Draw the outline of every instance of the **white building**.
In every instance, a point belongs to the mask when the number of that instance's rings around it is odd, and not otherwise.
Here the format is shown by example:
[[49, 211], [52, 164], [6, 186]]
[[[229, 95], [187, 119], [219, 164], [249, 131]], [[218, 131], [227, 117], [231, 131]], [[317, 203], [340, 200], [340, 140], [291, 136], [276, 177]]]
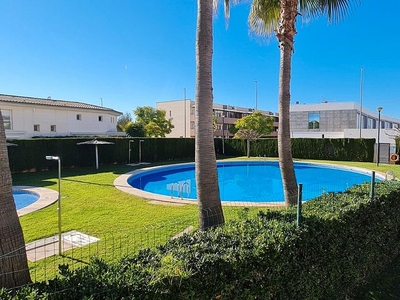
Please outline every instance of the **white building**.
[[[301, 104], [297, 103], [290, 106], [291, 134], [293, 138], [374, 138], [378, 141], [378, 131], [380, 143], [395, 144], [394, 139], [389, 136], [395, 134], [393, 128], [399, 128], [400, 120], [383, 114], [386, 108], [383, 108], [379, 114], [378, 110], [372, 111], [363, 107], [359, 104], [354, 102], [324, 102], [315, 104]], [[378, 124], [380, 120], [380, 127]]]
[[[195, 102], [189, 99], [182, 100], [176, 100], [157, 102], [155, 107], [158, 109], [165, 110], [167, 119], [172, 119], [172, 123], [174, 126], [171, 133], [166, 136], [173, 138], [184, 137], [195, 137]], [[229, 132], [229, 128], [234, 125], [235, 121], [254, 112], [254, 108], [235, 107], [235, 106], [213, 103], [213, 111], [216, 118], [217, 127], [214, 133], [215, 137], [233, 138], [233, 134]], [[274, 126], [273, 131], [270, 135], [270, 137], [277, 137], [278, 119], [278, 115], [268, 111], [259, 110], [264, 114], [274, 118]]]
[[4, 124], [7, 139], [23, 139], [35, 137], [74, 136], [107, 136], [122, 135], [116, 130], [117, 119], [122, 113], [109, 108], [78, 102], [27, 97], [0, 94], [0, 107], [3, 117]]

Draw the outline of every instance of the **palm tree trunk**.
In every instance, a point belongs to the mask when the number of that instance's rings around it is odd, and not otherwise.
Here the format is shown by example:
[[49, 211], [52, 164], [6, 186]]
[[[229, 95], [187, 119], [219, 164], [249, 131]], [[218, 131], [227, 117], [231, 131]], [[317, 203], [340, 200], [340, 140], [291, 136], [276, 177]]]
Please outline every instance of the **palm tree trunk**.
[[280, 26], [277, 35], [279, 41], [280, 51], [280, 65], [279, 88], [279, 119], [278, 142], [278, 150], [280, 167], [283, 184], [285, 199], [285, 203], [288, 205], [296, 204], [297, 194], [297, 183], [293, 163], [290, 132], [290, 91], [291, 69], [291, 63], [294, 39], [296, 33], [295, 24], [297, 13], [298, 0], [281, 0], [281, 17]]
[[196, 182], [197, 188], [197, 196], [199, 207], [200, 229], [204, 230], [208, 228], [220, 225], [224, 223], [224, 218], [220, 199], [216, 159], [213, 134], [213, 103], [212, 80], [212, 59], [213, 43], [212, 32], [213, 0], [198, 0], [198, 13], [197, 26], [196, 49], [196, 85], [195, 108], [195, 124], [196, 128], [195, 151]]
[[27, 261], [24, 238], [22, 230], [17, 213], [12, 191], [12, 182], [11, 173], [9, 167], [8, 155], [4, 125], [2, 115], [0, 110], [0, 287], [10, 288], [17, 287], [27, 284], [31, 281]]

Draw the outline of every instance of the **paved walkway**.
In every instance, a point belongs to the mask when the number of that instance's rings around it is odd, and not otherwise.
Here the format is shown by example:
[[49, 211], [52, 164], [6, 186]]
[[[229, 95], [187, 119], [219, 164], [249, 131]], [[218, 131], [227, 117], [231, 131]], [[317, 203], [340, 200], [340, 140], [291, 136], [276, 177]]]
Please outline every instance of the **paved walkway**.
[[[55, 255], [59, 255], [59, 237], [60, 236], [56, 235], [51, 237], [45, 238], [26, 244], [26, 249], [27, 257], [29, 261], [33, 262]], [[77, 231], [69, 231], [61, 234], [62, 243], [61, 244], [61, 253], [72, 249], [77, 248], [99, 241], [99, 239], [85, 234]]]

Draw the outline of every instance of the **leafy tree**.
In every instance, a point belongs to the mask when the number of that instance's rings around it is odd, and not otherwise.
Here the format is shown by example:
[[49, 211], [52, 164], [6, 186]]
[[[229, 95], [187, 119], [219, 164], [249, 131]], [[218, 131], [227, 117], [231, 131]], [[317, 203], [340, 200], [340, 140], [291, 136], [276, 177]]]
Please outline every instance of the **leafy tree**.
[[126, 132], [128, 127], [129, 127], [132, 122], [132, 118], [130, 113], [126, 112], [126, 113], [119, 117], [117, 121], [117, 131], [122, 132]]
[[0, 110], [0, 199], [0, 288], [10, 288], [17, 287], [28, 284], [31, 280], [27, 261], [25, 245], [23, 233], [20, 223], [15, 204], [12, 192], [12, 179], [9, 166], [8, 153], [6, 142], [6, 137], [2, 115]]
[[143, 107], [139, 107], [133, 111], [136, 117], [136, 123], [143, 124], [146, 134], [146, 136], [151, 137], [165, 137], [165, 135], [170, 133], [174, 127], [172, 123], [172, 118], [168, 119], [166, 118], [166, 114], [165, 110], [159, 110], [149, 106], [145, 106]]
[[[257, 0], [253, 0], [249, 17], [249, 22], [251, 30], [257, 34], [268, 36], [274, 34], [278, 40], [280, 52], [279, 97], [278, 95], [279, 110], [278, 147], [279, 161], [285, 197], [285, 203], [288, 205], [295, 204], [297, 197], [297, 182], [294, 170], [291, 147], [290, 128], [290, 90], [291, 70], [292, 54], [294, 50], [294, 38], [297, 33], [295, 26], [297, 16], [303, 16], [308, 19], [323, 16], [327, 16], [329, 22], [336, 22], [345, 17], [347, 11], [350, 7], [350, 3], [360, 3], [362, 0]], [[233, 2], [244, 2], [247, 0], [239, 0]], [[230, 0], [225, 0], [229, 4]]]
[[267, 135], [272, 132], [273, 128], [273, 117], [263, 115], [260, 111], [256, 111], [250, 115], [237, 120], [235, 123], [235, 127], [237, 130], [235, 137], [245, 139], [247, 140], [247, 157], [250, 157], [250, 142], [255, 140], [259, 138], [264, 135]]
[[143, 124], [135, 122], [131, 122], [126, 129], [126, 133], [131, 137], [144, 137], [146, 136], [146, 132], [144, 127]]

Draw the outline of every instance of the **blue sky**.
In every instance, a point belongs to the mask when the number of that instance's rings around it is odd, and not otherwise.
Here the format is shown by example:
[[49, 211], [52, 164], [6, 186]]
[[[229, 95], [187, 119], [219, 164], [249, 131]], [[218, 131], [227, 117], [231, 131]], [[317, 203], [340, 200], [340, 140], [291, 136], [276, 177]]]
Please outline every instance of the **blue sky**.
[[[71, 0], [0, 0], [0, 93], [7, 94], [77, 101], [106, 106], [122, 112], [132, 112], [136, 107], [148, 105], [155, 107], [157, 101], [183, 99], [185, 88], [187, 98], [195, 99], [195, 44], [197, 9], [197, 0], [155, 1], [123, 0], [101, 0], [93, 1]], [[362, 4], [351, 11], [344, 21], [336, 25], [328, 25], [326, 19], [322, 18], [307, 23], [298, 17], [292, 68], [292, 103], [317, 103], [323, 101], [351, 101], [360, 102], [360, 70], [364, 69], [363, 92], [363, 105], [374, 111], [378, 105], [384, 107], [382, 114], [400, 118], [400, 36], [397, 23], [400, 18], [400, 12], [396, 9], [387, 10], [398, 6], [398, 0], [386, 0], [384, 6], [373, 0], [364, 0]], [[274, 35], [268, 40], [250, 34], [247, 22], [249, 4], [232, 6], [229, 27], [225, 26], [222, 6], [214, 20], [214, 45], [213, 70], [214, 102], [254, 108], [257, 79], [258, 108], [277, 112], [279, 61], [279, 50]]]

